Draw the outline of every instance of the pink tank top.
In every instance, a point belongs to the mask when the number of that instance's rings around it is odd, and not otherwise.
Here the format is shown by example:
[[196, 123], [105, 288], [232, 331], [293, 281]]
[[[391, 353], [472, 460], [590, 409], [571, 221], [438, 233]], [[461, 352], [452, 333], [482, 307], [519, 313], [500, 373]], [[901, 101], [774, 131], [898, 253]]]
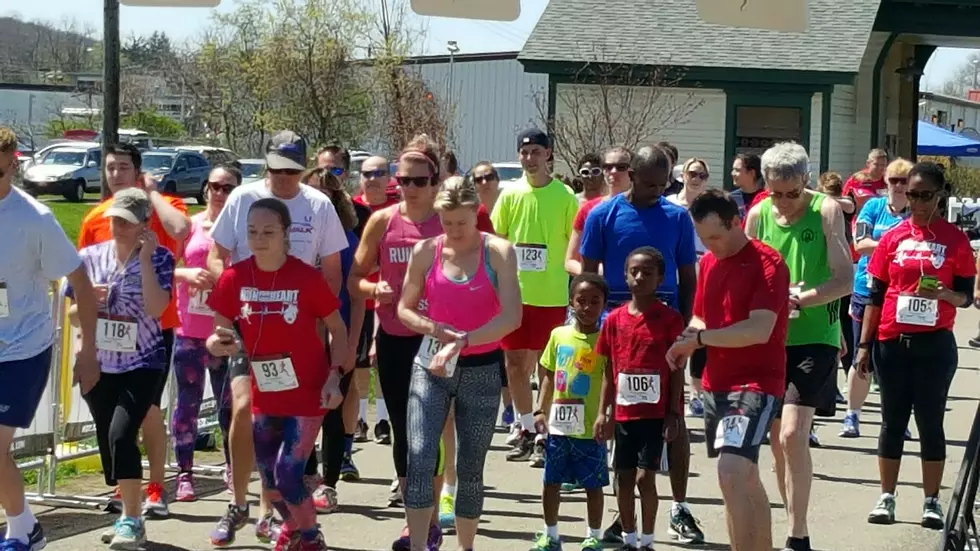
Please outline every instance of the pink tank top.
[[[443, 323], [462, 331], [470, 332], [483, 326], [499, 314], [501, 309], [496, 287], [488, 274], [487, 267], [488, 260], [485, 256], [487, 235], [483, 233], [483, 244], [480, 248], [480, 258], [477, 270], [473, 277], [465, 281], [456, 281], [447, 277], [442, 268], [442, 256], [444, 236], [438, 236], [433, 263], [426, 277], [424, 296], [428, 305], [428, 317], [436, 322]], [[475, 346], [468, 346], [461, 352], [460, 356], [470, 356], [491, 352], [499, 348], [499, 341]]]
[[[205, 339], [213, 333], [213, 313], [206, 305], [210, 291], [201, 291], [193, 290], [185, 283], [177, 283], [177, 309], [181, 324], [176, 329], [176, 333], [181, 336], [200, 339]], [[212, 242], [209, 229], [204, 227], [207, 213], [201, 212], [191, 218], [191, 230], [184, 252], [183, 262], [186, 268], [206, 268], [208, 255]]]
[[[412, 336], [418, 334], [402, 324], [397, 315], [397, 304], [400, 298], [410, 256], [415, 244], [422, 240], [440, 235], [443, 231], [439, 217], [434, 214], [422, 223], [415, 223], [402, 216], [399, 203], [390, 207], [391, 213], [384, 235], [379, 246], [379, 265], [380, 279], [388, 283], [394, 291], [393, 301], [388, 304], [377, 304], [376, 311], [381, 327], [387, 334], [395, 336]], [[424, 311], [424, 301], [420, 306], [420, 311]]]

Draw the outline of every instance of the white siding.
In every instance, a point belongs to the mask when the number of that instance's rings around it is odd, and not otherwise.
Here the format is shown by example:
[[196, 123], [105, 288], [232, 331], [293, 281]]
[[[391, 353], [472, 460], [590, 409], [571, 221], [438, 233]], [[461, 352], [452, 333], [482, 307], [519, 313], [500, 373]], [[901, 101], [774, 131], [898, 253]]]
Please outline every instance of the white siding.
[[[720, 90], [673, 88], [657, 92], [656, 99], [657, 104], [644, 131], [638, 133], [643, 136], [639, 141], [640, 145], [666, 141], [677, 147], [681, 163], [692, 157], [702, 158], [709, 164], [712, 174], [710, 184], [720, 187], [723, 181], [722, 174], [728, 165], [724, 152], [726, 105], [726, 94]], [[590, 106], [573, 106], [565, 98], [572, 98], [576, 101], [580, 101], [592, 95], [595, 106], [600, 95], [597, 86], [566, 84], [558, 84], [556, 92], [555, 116], [557, 121], [578, 119], [583, 122], [591, 119]], [[611, 144], [597, 138], [595, 144], [598, 149], [620, 144]], [[556, 170], [564, 168], [559, 166], [559, 160], [556, 154]], [[641, 100], [634, 100], [633, 106], [640, 106]], [[673, 116], [669, 113], [680, 113], [680, 116]]]
[[850, 85], [836, 85], [831, 100], [830, 156], [828, 170], [840, 173], [845, 179], [859, 168], [854, 164], [865, 157], [865, 151], [868, 141], [858, 142], [859, 136], [856, 121], [856, 114], [855, 87]]
[[[842, 172], [854, 172], [862, 168], [865, 164], [868, 152], [872, 147], [870, 143], [872, 118], [874, 65], [888, 37], [888, 33], [882, 32], [872, 32], [861, 63], [859, 73], [855, 79], [854, 85], [855, 107], [855, 116], [853, 132], [854, 146], [849, 168], [844, 164], [846, 160], [841, 158], [840, 164], [834, 164], [836, 170]], [[884, 126], [885, 119], [884, 108], [885, 90], [887, 78], [882, 78], [881, 101], [879, 105], [882, 109], [882, 115], [878, 122], [882, 125], [879, 134], [879, 139], [883, 146], [885, 137]]]
[[[932, 124], [932, 116], [938, 116], [940, 111], [945, 112], [946, 123], [944, 129], [954, 132], [959, 132], [965, 129], [971, 129], [980, 131], [980, 104], [967, 106], [959, 103], [945, 102], [938, 98], [919, 99], [919, 119]], [[957, 124], [959, 119], [963, 119], [963, 127], [958, 129]]]
[[533, 124], [543, 127], [535, 100], [539, 95], [543, 112], [547, 114], [547, 99], [548, 79], [547, 75], [524, 72], [523, 67], [516, 59], [499, 60], [458, 61], [453, 64], [453, 102], [445, 102], [449, 89], [450, 67], [448, 62], [419, 64], [418, 68], [437, 101], [452, 105], [454, 143], [450, 145], [456, 153], [462, 172], [480, 160], [503, 161], [517, 161], [516, 135], [521, 130]]
[[809, 164], [811, 176], [811, 183], [815, 184], [820, 173], [821, 141], [822, 119], [822, 93], [817, 93], [812, 95], [811, 104], [810, 137], [809, 138]]

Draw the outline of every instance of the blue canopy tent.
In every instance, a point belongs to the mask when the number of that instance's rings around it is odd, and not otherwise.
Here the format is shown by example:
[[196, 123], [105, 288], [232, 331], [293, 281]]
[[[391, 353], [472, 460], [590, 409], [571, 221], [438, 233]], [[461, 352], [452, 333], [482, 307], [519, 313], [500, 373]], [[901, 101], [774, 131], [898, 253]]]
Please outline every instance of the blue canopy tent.
[[917, 131], [917, 154], [924, 155], [955, 157], [973, 157], [980, 156], [980, 141], [944, 129], [919, 119]]

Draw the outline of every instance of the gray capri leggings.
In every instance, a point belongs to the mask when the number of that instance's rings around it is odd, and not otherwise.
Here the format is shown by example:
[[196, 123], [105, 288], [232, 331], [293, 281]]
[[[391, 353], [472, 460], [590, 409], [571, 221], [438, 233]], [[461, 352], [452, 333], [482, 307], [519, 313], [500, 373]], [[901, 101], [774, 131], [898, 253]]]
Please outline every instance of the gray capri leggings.
[[457, 437], [456, 470], [457, 476], [457, 492], [455, 500], [455, 514], [461, 518], [476, 519], [482, 514], [484, 494], [483, 489], [483, 474], [485, 462], [492, 440], [501, 391], [500, 367], [503, 362], [503, 353], [498, 351], [460, 358], [453, 377], [446, 378], [433, 375], [421, 367], [414, 365], [409, 390], [407, 421], [408, 454], [407, 477], [404, 501], [408, 509], [423, 509], [433, 506], [433, 473], [437, 466], [441, 436], [451, 404], [455, 401], [455, 426]]

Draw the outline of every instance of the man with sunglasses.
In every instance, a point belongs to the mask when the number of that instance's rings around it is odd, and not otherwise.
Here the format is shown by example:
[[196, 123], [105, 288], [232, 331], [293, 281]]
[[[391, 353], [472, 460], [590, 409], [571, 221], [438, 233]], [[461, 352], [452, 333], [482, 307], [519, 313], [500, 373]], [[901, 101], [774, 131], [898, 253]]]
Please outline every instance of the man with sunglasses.
[[608, 191], [603, 174], [601, 165], [601, 161], [598, 155], [594, 153], [589, 153], [579, 159], [577, 172], [583, 188], [581, 192], [577, 193], [576, 197], [579, 201], [580, 206], [591, 200], [599, 198], [606, 195]]
[[[346, 234], [333, 205], [325, 195], [310, 187], [299, 184], [307, 163], [307, 145], [304, 139], [292, 131], [284, 130], [273, 136], [266, 146], [267, 177], [263, 180], [237, 187], [227, 199], [225, 207], [213, 225], [211, 233], [214, 243], [208, 258], [208, 266], [216, 278], [221, 275], [226, 262], [233, 264], [249, 258], [247, 218], [250, 206], [260, 199], [274, 197], [285, 203], [290, 212], [292, 223], [289, 233], [289, 254], [313, 266], [318, 265], [331, 290], [338, 296], [343, 283], [339, 252], [349, 247]], [[249, 370], [247, 362], [232, 362], [229, 368], [232, 393], [232, 418], [229, 439], [232, 474], [233, 501], [212, 534], [212, 539], [233, 540], [235, 531], [242, 528], [250, 517], [246, 493], [255, 460], [252, 432]], [[263, 541], [275, 540], [277, 536], [269, 504], [263, 497], [260, 501], [261, 519], [256, 525], [256, 536]]]
[[749, 212], [746, 227], [747, 236], [758, 239], [780, 252], [790, 272], [789, 307], [789, 324], [786, 345], [786, 390], [781, 411], [772, 424], [770, 438], [780, 492], [788, 515], [788, 534], [784, 549], [792, 551], [811, 551], [807, 515], [812, 478], [809, 436], [816, 409], [834, 409], [837, 370], [841, 337], [839, 299], [852, 293], [853, 267], [848, 246], [843, 213], [836, 200], [806, 188], [810, 178], [808, 154], [800, 144], [785, 142], [774, 145], [762, 155], [761, 165], [769, 196]]
[[[682, 314], [686, 322], [690, 321], [696, 284], [696, 262], [694, 225], [686, 209], [668, 202], [664, 196], [671, 176], [673, 162], [669, 152], [658, 146], [645, 146], [632, 157], [629, 172], [633, 184], [630, 189], [597, 205], [586, 219], [581, 243], [582, 271], [598, 273], [601, 265], [610, 290], [608, 310], [631, 300], [624, 267], [627, 258], [634, 249], [645, 246], [653, 246], [662, 253], [665, 262], [664, 279], [656, 294], [662, 301]], [[702, 543], [704, 536], [686, 501], [690, 459], [690, 438], [682, 417], [678, 437], [668, 447], [668, 460], [673, 498], [669, 531], [680, 541], [686, 543]], [[607, 531], [604, 539], [618, 542], [621, 529], [618, 518]]]

